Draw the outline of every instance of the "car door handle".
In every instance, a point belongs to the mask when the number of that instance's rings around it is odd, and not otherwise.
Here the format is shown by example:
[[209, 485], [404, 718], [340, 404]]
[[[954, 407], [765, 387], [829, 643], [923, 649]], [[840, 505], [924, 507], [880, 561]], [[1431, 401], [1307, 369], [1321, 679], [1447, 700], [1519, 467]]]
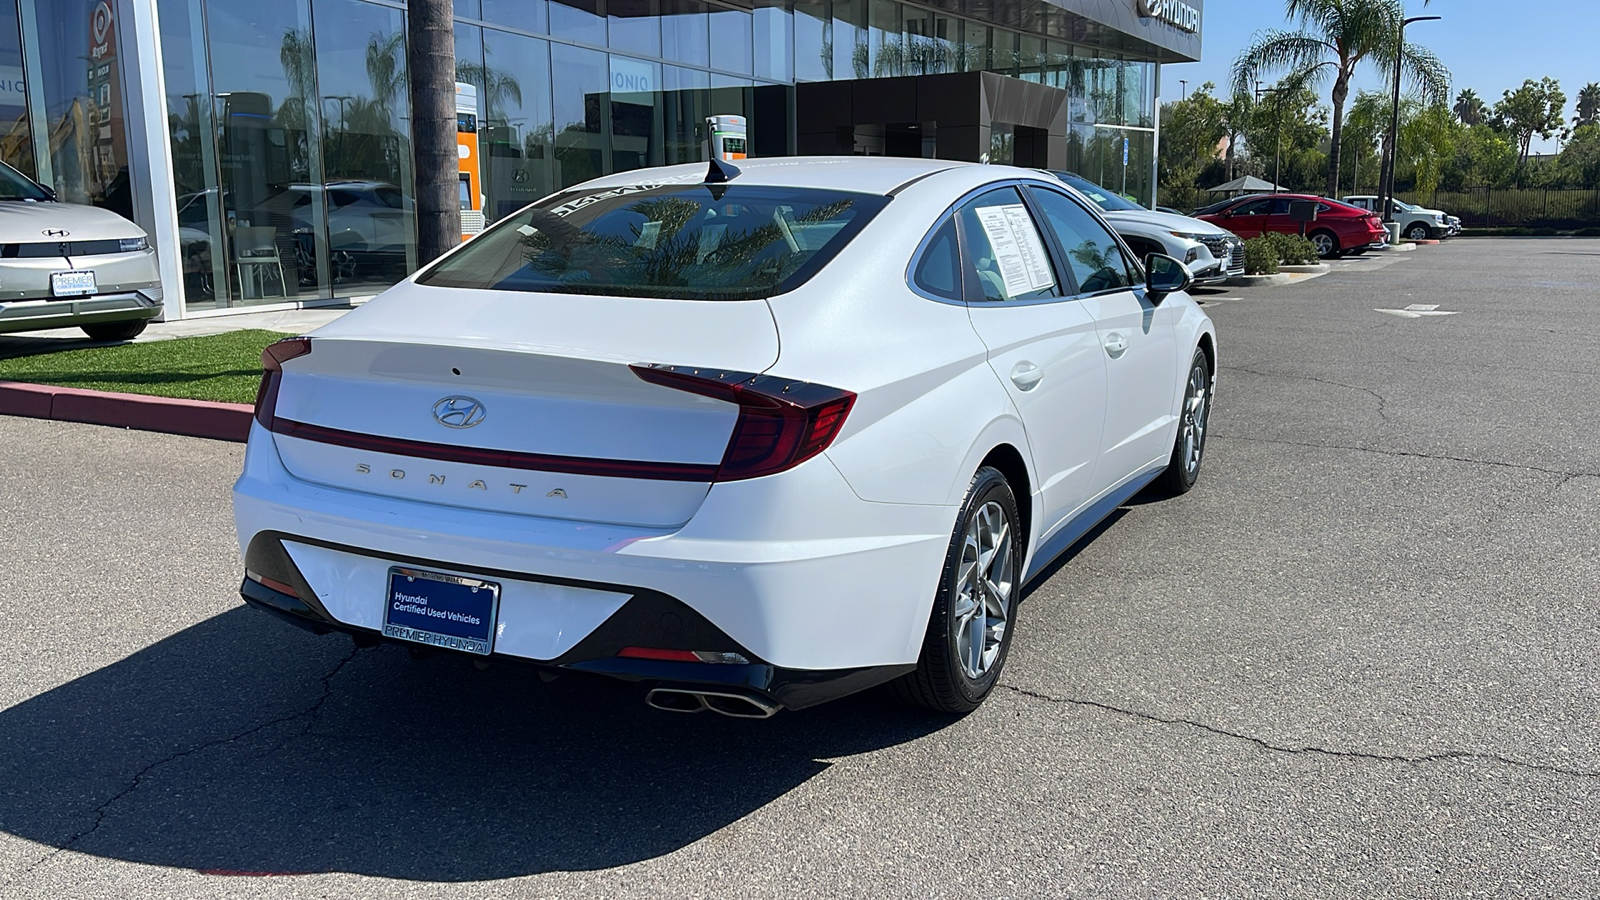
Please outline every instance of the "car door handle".
[[1128, 347], [1128, 343], [1126, 337], [1122, 334], [1118, 332], [1112, 332], [1106, 336], [1104, 344], [1107, 353], [1113, 359], [1119, 358], [1124, 354]]
[[1029, 361], [1021, 361], [1014, 366], [1010, 374], [1010, 378], [1020, 391], [1028, 391], [1037, 386], [1044, 376], [1044, 371]]

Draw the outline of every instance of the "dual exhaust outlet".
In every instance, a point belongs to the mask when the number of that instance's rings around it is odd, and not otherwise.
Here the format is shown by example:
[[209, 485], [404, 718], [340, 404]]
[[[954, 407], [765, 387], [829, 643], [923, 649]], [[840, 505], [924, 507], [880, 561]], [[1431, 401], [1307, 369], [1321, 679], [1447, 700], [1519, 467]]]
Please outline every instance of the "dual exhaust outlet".
[[645, 697], [647, 705], [660, 710], [687, 713], [696, 713], [708, 710], [730, 717], [757, 719], [769, 718], [782, 708], [780, 704], [760, 696], [726, 692], [672, 688], [657, 688], [649, 691]]

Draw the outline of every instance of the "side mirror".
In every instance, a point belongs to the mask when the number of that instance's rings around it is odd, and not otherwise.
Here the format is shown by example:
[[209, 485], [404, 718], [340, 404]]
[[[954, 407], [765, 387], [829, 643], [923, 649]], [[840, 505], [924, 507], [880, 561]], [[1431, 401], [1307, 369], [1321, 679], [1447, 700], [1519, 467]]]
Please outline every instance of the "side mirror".
[[1146, 260], [1146, 292], [1152, 303], [1159, 304], [1169, 294], [1186, 290], [1193, 285], [1192, 275], [1183, 263], [1173, 257], [1162, 254], [1150, 254]]

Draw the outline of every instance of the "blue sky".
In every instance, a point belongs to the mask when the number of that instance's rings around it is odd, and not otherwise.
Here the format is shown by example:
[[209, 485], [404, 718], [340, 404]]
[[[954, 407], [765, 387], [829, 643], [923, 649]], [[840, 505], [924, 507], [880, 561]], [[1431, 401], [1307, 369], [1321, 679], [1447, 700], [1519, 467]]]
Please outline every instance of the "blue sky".
[[[1594, 34], [1594, 0], [1433, 0], [1426, 8], [1421, 0], [1406, 0], [1407, 15], [1442, 15], [1443, 21], [1416, 23], [1407, 28], [1407, 37], [1430, 47], [1453, 73], [1452, 99], [1461, 88], [1472, 87], [1491, 107], [1506, 89], [1520, 85], [1524, 79], [1548, 76], [1558, 79], [1569, 101], [1565, 115], [1570, 120], [1578, 89], [1588, 82], [1600, 82], [1600, 58]], [[1282, 0], [1207, 0], [1204, 6], [1202, 62], [1161, 67], [1163, 99], [1180, 97], [1179, 79], [1187, 80], [1190, 92], [1209, 80], [1224, 86], [1232, 62], [1259, 28], [1288, 27]], [[1375, 70], [1368, 66], [1358, 74], [1355, 88], [1380, 88]], [[1547, 147], [1535, 146], [1535, 150], [1556, 150], [1552, 140]]]

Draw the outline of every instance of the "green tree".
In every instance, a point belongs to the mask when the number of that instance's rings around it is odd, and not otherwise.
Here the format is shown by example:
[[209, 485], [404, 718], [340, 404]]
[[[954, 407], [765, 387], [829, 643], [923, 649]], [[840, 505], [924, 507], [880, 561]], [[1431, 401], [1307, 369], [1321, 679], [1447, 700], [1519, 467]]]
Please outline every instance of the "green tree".
[[1253, 116], [1245, 135], [1245, 142], [1254, 170], [1263, 177], [1290, 189], [1322, 193], [1321, 180], [1326, 171], [1327, 155], [1323, 148], [1328, 142], [1327, 111], [1317, 104], [1317, 95], [1305, 88], [1289, 83], [1280, 83], [1255, 106]]
[[1588, 83], [1577, 93], [1576, 116], [1574, 123], [1575, 127], [1600, 123], [1600, 83]]
[[[1232, 72], [1235, 93], [1246, 92], [1257, 77], [1273, 71], [1288, 72], [1294, 82], [1315, 88], [1332, 76], [1331, 102], [1332, 112], [1331, 139], [1326, 186], [1328, 194], [1337, 193], [1344, 112], [1352, 78], [1363, 61], [1370, 61], [1381, 71], [1392, 77], [1398, 37], [1404, 12], [1402, 0], [1286, 0], [1286, 15], [1301, 26], [1295, 31], [1272, 29], [1260, 32], [1234, 62]], [[1431, 101], [1443, 101], [1448, 94], [1450, 74], [1434, 54], [1414, 41], [1405, 41], [1400, 61], [1401, 71]]]
[[1161, 106], [1161, 134], [1158, 175], [1162, 195], [1177, 205], [1197, 205], [1200, 181], [1204, 173], [1218, 166], [1219, 148], [1225, 135], [1227, 107], [1213, 96], [1214, 84], [1207, 82], [1187, 97]]
[[1517, 148], [1503, 135], [1487, 124], [1463, 128], [1456, 138], [1455, 158], [1442, 175], [1441, 182], [1453, 188], [1492, 187], [1508, 186], [1515, 176], [1518, 163]]
[[1391, 104], [1390, 97], [1380, 91], [1359, 91], [1351, 103], [1343, 130], [1341, 154], [1351, 160], [1352, 177], [1351, 193], [1360, 193], [1361, 174], [1365, 172], [1369, 183], [1375, 186], [1381, 165], [1377, 150], [1380, 139], [1386, 138]]
[[1487, 121], [1489, 114], [1488, 108], [1484, 101], [1471, 88], [1461, 90], [1457, 97], [1453, 109], [1457, 118], [1463, 125], [1472, 126], [1483, 124]]
[[1494, 124], [1515, 140], [1520, 162], [1525, 163], [1530, 151], [1531, 142], [1534, 136], [1547, 140], [1556, 134], [1564, 123], [1563, 112], [1567, 98], [1555, 79], [1546, 77], [1537, 82], [1529, 78], [1515, 91], [1507, 90], [1494, 108]]
[[1399, 132], [1399, 151], [1396, 164], [1409, 167], [1414, 190], [1421, 194], [1432, 194], [1438, 187], [1445, 168], [1454, 158], [1459, 125], [1450, 109], [1441, 104], [1422, 106], [1412, 101], [1403, 126]]
[[1561, 152], [1558, 161], [1562, 179], [1571, 186], [1586, 188], [1600, 188], [1600, 122], [1587, 122], [1576, 127]]

